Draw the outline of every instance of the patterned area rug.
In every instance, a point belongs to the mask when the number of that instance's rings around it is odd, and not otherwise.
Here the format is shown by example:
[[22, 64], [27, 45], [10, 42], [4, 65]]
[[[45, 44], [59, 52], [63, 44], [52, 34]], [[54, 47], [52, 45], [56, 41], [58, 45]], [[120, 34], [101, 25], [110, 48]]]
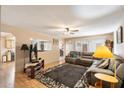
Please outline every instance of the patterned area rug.
[[47, 87], [52, 88], [75, 88], [86, 87], [83, 85], [86, 85], [85, 82], [83, 82], [85, 71], [86, 73], [87, 68], [82, 66], [75, 65], [66, 63], [59, 65], [52, 68], [48, 69], [43, 73], [41, 72], [38, 74], [37, 74], [35, 78], [39, 81], [46, 85]]

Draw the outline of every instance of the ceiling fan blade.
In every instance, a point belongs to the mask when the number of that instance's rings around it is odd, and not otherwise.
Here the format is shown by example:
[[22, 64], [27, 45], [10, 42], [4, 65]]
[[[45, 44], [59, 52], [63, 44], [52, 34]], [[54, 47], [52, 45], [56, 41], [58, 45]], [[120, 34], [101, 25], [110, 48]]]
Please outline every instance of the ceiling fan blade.
[[60, 30], [55, 30], [53, 31], [60, 32], [66, 32], [68, 31]]
[[64, 28], [60, 26], [50, 25], [43, 25], [42, 28], [47, 29], [62, 29]]
[[72, 34], [72, 35], [76, 33], [71, 33], [73, 32], [69, 33]]
[[72, 32], [78, 32], [80, 30], [69, 30]]

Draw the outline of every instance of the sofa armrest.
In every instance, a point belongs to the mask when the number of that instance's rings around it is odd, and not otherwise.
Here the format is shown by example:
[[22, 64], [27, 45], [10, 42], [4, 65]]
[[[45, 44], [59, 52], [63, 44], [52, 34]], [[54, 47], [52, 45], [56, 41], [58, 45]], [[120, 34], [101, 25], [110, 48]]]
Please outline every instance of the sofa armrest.
[[88, 69], [88, 72], [101, 73], [111, 75], [113, 76], [114, 74], [111, 70], [99, 68], [95, 67], [92, 67]]

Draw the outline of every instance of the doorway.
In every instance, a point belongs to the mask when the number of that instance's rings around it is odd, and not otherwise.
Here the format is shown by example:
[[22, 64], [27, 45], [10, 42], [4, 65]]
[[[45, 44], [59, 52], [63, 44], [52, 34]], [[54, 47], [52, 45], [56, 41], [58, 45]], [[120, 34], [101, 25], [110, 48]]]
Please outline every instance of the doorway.
[[0, 73], [4, 73], [5, 74], [0, 74], [0, 87], [3, 88], [12, 88], [14, 87], [15, 73], [15, 66], [16, 58], [16, 54], [15, 50], [16, 52], [16, 46], [15, 48], [16, 44], [16, 39], [14, 35], [10, 33], [4, 32], [0, 32], [0, 70], [1, 68]]
[[16, 48], [15, 45], [16, 39], [14, 35], [10, 33], [2, 32], [0, 32], [1, 37], [0, 38], [0, 43], [1, 47], [0, 45], [1, 58], [0, 56], [1, 60], [2, 63], [11, 62], [15, 61], [15, 55], [16, 51], [15, 53]]

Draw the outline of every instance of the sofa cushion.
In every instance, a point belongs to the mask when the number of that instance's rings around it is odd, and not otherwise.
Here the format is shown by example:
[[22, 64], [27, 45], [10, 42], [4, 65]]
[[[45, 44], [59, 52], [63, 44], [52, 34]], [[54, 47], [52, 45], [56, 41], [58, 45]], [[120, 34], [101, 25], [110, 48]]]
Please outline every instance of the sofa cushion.
[[92, 65], [96, 65], [96, 67], [102, 63], [102, 62], [106, 60], [102, 59], [100, 60], [94, 60]]
[[91, 65], [95, 65], [98, 66], [98, 65], [102, 63], [100, 62], [105, 60], [102, 59], [100, 60], [93, 60], [93, 64]]
[[106, 68], [109, 64], [109, 59], [105, 59], [104, 61], [104, 59], [99, 62], [102, 62], [98, 65], [96, 66], [99, 68]]
[[82, 56], [82, 58], [93, 59], [93, 57], [91, 56]]
[[116, 77], [118, 81], [118, 83], [116, 85], [117, 88], [121, 88], [123, 83], [123, 79], [122, 81], [119, 77]]
[[111, 59], [109, 63], [109, 65], [108, 69], [113, 71], [114, 73], [114, 64], [116, 64], [116, 68], [119, 66], [120, 62], [121, 61], [114, 59], [116, 60]]
[[66, 57], [65, 60], [67, 63], [75, 63], [77, 59], [78, 58]]
[[76, 57], [80, 56], [80, 52], [75, 51], [71, 51], [70, 53], [70, 57], [76, 58]]
[[93, 54], [93, 52], [82, 52], [82, 56], [92, 56]]
[[72, 56], [73, 58], [77, 58], [79, 56], [75, 53], [73, 53]]
[[93, 61], [92, 59], [89, 59], [78, 57], [75, 63], [78, 65], [81, 65], [86, 67], [90, 67], [92, 65]]
[[117, 69], [117, 73], [116, 71], [118, 77], [122, 80], [124, 80], [124, 63], [123, 63], [119, 65]]
[[95, 67], [92, 67], [88, 69], [88, 73], [89, 71], [92, 72], [97, 73], [101, 73], [110, 75], [114, 75], [114, 74], [111, 70], [99, 68]]

